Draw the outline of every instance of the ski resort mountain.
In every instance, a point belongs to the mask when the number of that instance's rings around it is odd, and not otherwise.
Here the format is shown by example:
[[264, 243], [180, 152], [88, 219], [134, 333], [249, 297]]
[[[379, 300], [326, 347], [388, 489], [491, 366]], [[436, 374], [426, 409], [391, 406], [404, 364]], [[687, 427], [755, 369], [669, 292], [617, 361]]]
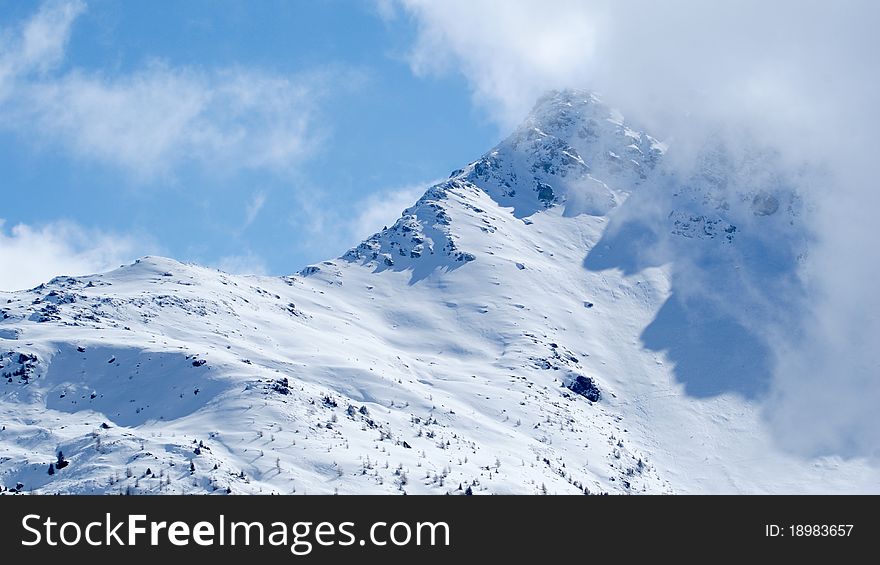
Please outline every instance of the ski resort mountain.
[[164, 258], [147, 257], [109, 273], [54, 279], [29, 291], [0, 294], [0, 486], [13, 492], [52, 493], [258, 493], [559, 494], [876, 492], [879, 476], [869, 462], [828, 457], [806, 460], [782, 449], [761, 414], [771, 387], [772, 355], [764, 329], [785, 323], [799, 302], [797, 267], [809, 247], [806, 207], [768, 153], [730, 154], [722, 146], [706, 148], [688, 173], [664, 165], [673, 148], [639, 129], [590, 92], [571, 90], [545, 95], [520, 127], [490, 151], [430, 189], [399, 220], [341, 256], [283, 277], [237, 276]]

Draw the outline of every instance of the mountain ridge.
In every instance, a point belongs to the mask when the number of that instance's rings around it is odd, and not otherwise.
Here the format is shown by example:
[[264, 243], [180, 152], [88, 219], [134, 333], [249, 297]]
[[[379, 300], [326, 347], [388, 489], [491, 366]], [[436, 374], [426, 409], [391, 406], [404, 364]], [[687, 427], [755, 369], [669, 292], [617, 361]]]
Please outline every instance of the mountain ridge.
[[[762, 419], [766, 352], [744, 317], [759, 315], [761, 304], [742, 292], [756, 280], [786, 284], [800, 244], [800, 209], [784, 184], [753, 186], [727, 171], [723, 153], [687, 179], [663, 167], [666, 145], [629, 124], [591, 92], [563, 90], [543, 97], [521, 127], [491, 150], [430, 189], [393, 224], [340, 256], [284, 277], [240, 276], [151, 256], [106, 274], [57, 278], [28, 291], [0, 294], [0, 419], [0, 486], [25, 492], [154, 493], [465, 493], [612, 493], [876, 491], [876, 473], [867, 462], [830, 457], [808, 463], [779, 449]], [[737, 301], [722, 307], [684, 285], [688, 278], [674, 260], [723, 262], [704, 271], [707, 284]], [[767, 237], [773, 237], [779, 274], [763, 268]], [[45, 470], [60, 450], [71, 464], [51, 476]]]

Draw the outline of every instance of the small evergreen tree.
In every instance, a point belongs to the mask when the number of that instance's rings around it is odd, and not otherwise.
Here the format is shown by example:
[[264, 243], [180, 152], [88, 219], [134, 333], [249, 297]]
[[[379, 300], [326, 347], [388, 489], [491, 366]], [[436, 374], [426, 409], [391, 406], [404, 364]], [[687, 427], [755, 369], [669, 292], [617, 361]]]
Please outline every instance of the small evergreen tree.
[[52, 463], [50, 463], [48, 467], [48, 475], [52, 476], [53, 475], [55, 474], [55, 465]]
[[61, 469], [67, 466], [69, 463], [68, 461], [64, 459], [63, 452], [59, 450], [58, 454], [57, 455], [57, 460], [55, 464], [56, 469], [60, 470]]

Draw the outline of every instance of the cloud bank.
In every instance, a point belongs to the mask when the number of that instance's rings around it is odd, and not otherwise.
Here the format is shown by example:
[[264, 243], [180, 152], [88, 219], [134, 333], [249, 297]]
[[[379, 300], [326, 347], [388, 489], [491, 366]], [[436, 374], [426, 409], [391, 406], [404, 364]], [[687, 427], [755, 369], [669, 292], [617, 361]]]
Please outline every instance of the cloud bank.
[[[696, 167], [699, 152], [709, 144], [722, 145], [737, 158], [757, 146], [773, 157], [783, 175], [794, 180], [807, 208], [805, 219], [813, 242], [798, 275], [805, 296], [796, 328], [770, 327], [755, 328], [771, 340], [775, 369], [771, 391], [763, 401], [767, 421], [783, 448], [806, 455], [880, 456], [880, 417], [874, 408], [880, 404], [880, 363], [874, 351], [880, 342], [880, 296], [875, 289], [880, 269], [875, 227], [880, 201], [875, 169], [876, 127], [880, 122], [880, 82], [875, 55], [880, 51], [880, 4], [869, 0], [831, 2], [780, 0], [771, 3], [752, 0], [672, 0], [665, 2], [553, 0], [510, 2], [487, 0], [398, 0], [393, 7], [413, 20], [419, 30], [409, 58], [415, 73], [460, 73], [471, 83], [474, 99], [505, 130], [518, 122], [541, 93], [551, 88], [584, 87], [601, 92], [606, 100], [655, 136], [672, 143], [670, 155], [685, 176]], [[395, 10], [382, 3], [382, 17], [393, 17]], [[772, 303], [775, 297], [764, 292], [763, 303]]]
[[64, 67], [65, 53], [77, 19], [87, 10], [84, 2], [77, 0], [46, 2], [31, 19], [0, 30], [0, 130], [14, 132], [39, 145], [62, 148], [74, 157], [116, 166], [143, 181], [169, 173], [182, 164], [196, 163], [208, 170], [266, 169], [284, 173], [311, 153], [324, 134], [315, 123], [315, 98], [330, 76], [314, 73], [291, 77], [238, 67], [211, 69], [174, 65], [157, 60], [126, 74], [111, 74]]

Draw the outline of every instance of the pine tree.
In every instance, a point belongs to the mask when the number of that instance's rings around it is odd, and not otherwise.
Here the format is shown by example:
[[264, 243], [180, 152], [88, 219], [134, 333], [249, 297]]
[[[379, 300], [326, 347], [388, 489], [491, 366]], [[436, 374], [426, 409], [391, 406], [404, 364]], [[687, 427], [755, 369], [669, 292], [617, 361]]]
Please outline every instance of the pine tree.
[[52, 476], [53, 475], [55, 474], [55, 465], [52, 463], [50, 463], [48, 467], [48, 475]]

